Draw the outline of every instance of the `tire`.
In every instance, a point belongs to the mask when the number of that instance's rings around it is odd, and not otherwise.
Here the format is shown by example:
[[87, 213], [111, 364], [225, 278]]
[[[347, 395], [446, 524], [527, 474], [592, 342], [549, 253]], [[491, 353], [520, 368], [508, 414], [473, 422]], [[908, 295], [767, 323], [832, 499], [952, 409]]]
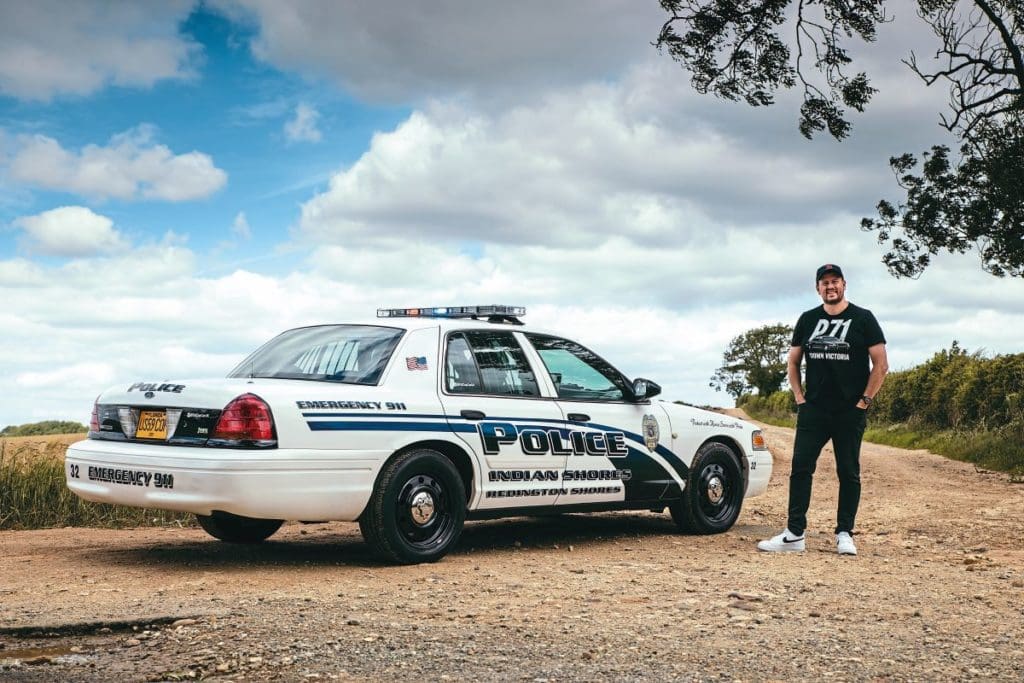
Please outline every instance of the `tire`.
[[403, 564], [412, 564], [438, 561], [456, 545], [461, 535], [466, 513], [466, 500], [463, 482], [454, 465], [440, 453], [430, 450], [413, 450], [395, 457], [385, 465], [378, 477], [369, 503], [359, 520], [362, 535], [377, 555], [388, 561]]
[[211, 516], [196, 515], [197, 521], [206, 532], [219, 540], [231, 543], [259, 543], [272, 535], [283, 525], [283, 520], [256, 519], [218, 511], [214, 511]]
[[731, 449], [721, 443], [710, 442], [703, 445], [697, 452], [690, 466], [687, 483], [681, 499], [670, 506], [671, 516], [679, 528], [685, 532], [705, 535], [725, 532], [733, 526], [741, 511], [745, 489], [742, 471], [735, 455]]

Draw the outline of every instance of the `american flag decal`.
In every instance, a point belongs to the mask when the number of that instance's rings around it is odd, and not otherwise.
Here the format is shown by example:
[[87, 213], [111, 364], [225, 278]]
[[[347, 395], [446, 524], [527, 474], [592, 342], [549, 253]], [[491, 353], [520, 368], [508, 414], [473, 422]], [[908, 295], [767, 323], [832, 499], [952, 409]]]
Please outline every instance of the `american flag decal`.
[[420, 357], [407, 357], [406, 360], [408, 370], [428, 370], [427, 359], [424, 355]]

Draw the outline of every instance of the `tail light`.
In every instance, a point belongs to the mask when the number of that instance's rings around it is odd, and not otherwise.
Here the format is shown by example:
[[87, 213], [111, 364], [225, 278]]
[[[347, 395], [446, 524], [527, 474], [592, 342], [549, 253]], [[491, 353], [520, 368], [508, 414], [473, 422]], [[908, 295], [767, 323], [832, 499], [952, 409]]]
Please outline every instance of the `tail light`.
[[209, 440], [209, 445], [270, 447], [277, 445], [275, 426], [272, 414], [266, 402], [254, 394], [244, 394], [232, 400], [223, 410]]
[[92, 410], [89, 427], [89, 431], [93, 433], [98, 433], [100, 430], [99, 418], [98, 397], [97, 397]]

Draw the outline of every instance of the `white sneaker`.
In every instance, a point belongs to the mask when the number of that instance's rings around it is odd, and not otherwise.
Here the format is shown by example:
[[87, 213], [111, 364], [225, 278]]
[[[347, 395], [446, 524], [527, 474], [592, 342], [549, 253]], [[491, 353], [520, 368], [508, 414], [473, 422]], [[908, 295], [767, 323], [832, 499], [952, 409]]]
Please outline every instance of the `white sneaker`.
[[846, 532], [841, 532], [836, 535], [836, 545], [838, 554], [856, 556], [857, 554], [857, 550], [850, 533]]
[[803, 552], [805, 549], [805, 536], [792, 534], [787, 528], [781, 533], [769, 539], [758, 542], [757, 546], [758, 550], [766, 552]]

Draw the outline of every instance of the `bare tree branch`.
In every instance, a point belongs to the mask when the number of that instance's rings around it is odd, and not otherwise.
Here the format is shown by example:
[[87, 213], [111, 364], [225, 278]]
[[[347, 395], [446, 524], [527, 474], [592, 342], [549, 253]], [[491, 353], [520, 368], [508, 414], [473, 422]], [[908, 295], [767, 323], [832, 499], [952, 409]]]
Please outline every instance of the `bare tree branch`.
[[[986, 0], [975, 0], [976, 3], [999, 33], [1006, 48], [1011, 54], [1018, 83], [1018, 92], [1024, 91], [1024, 57], [1020, 46], [1015, 41], [1014, 37], [1003, 21], [1000, 15], [994, 11], [991, 4]], [[1019, 32], [1021, 28], [1021, 21], [1020, 8], [1018, 7], [1014, 22]]]

